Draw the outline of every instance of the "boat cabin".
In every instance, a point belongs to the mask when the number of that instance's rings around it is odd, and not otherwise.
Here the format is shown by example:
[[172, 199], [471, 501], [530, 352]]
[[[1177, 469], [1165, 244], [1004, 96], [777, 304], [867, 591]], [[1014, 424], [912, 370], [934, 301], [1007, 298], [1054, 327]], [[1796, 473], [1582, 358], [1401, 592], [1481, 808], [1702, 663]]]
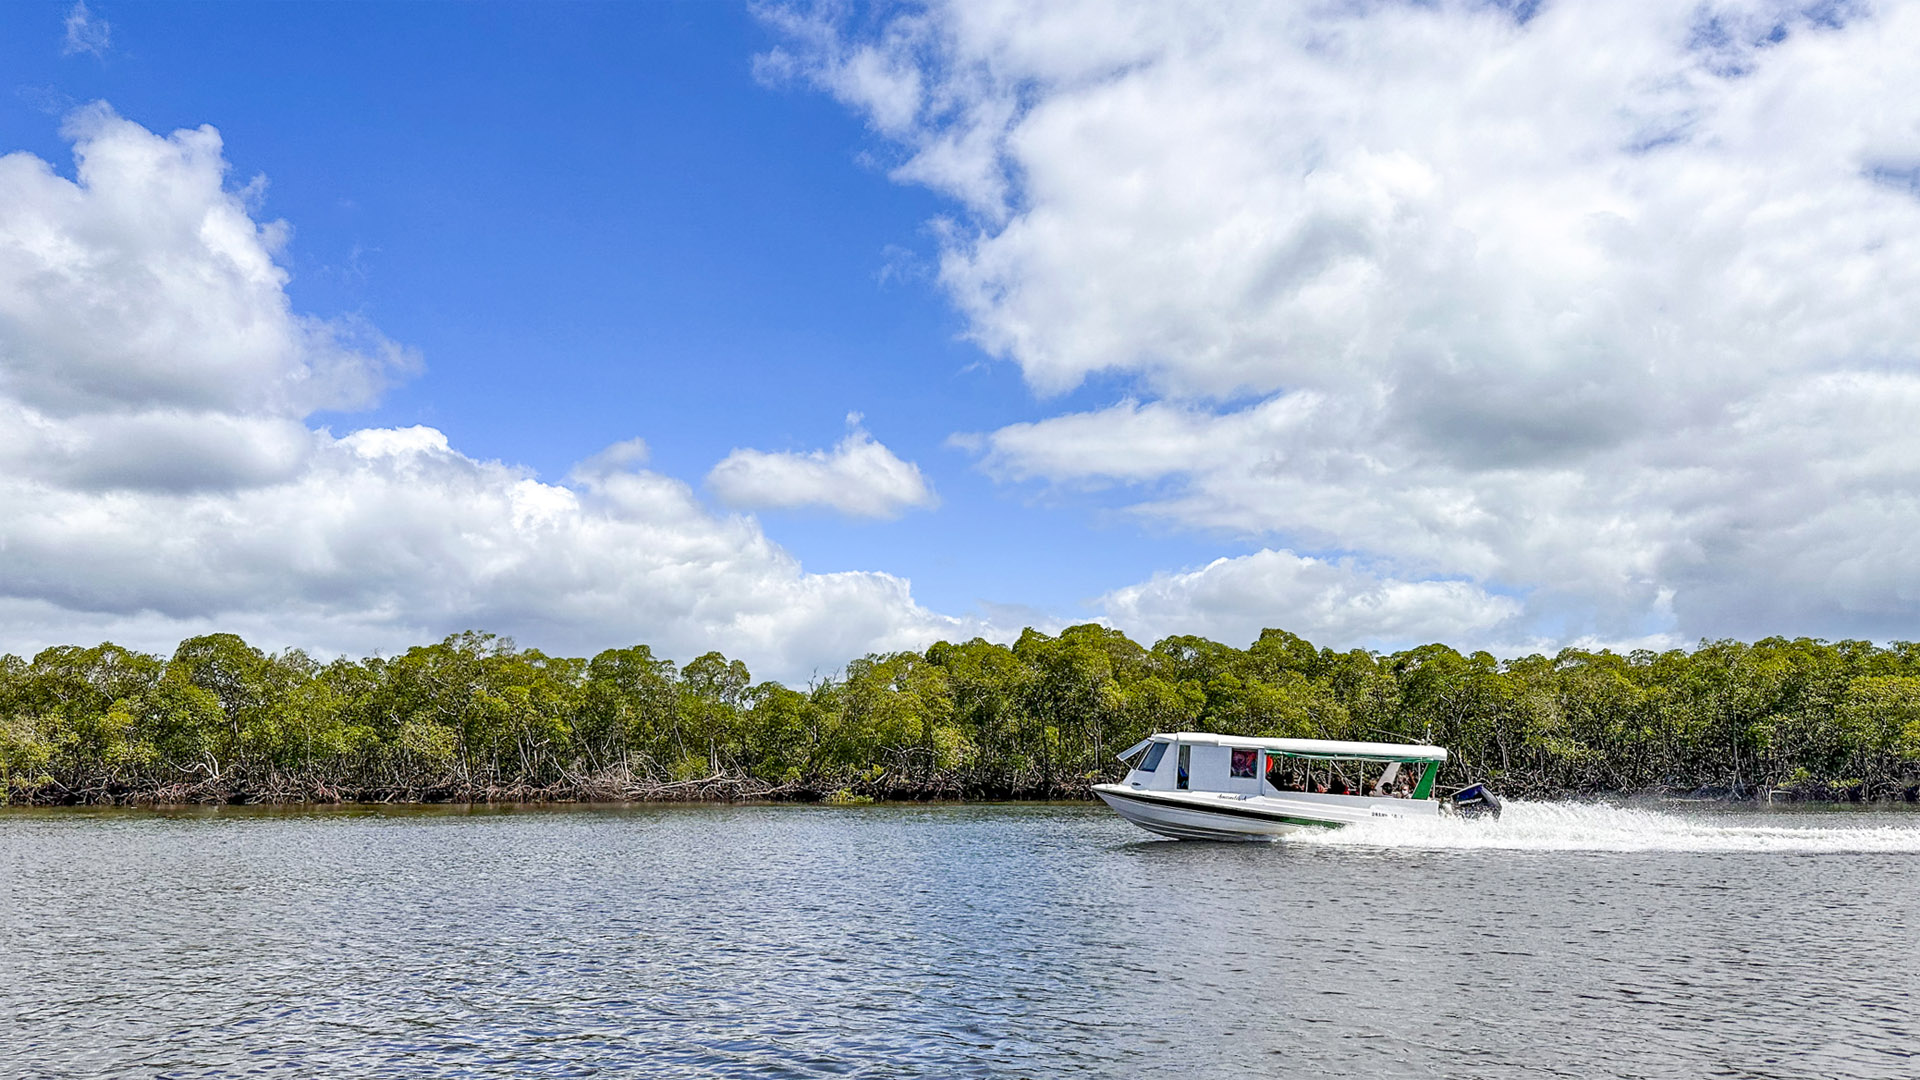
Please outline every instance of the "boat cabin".
[[1315, 800], [1315, 796], [1391, 797], [1418, 800], [1433, 799], [1435, 779], [1448, 754], [1443, 748], [1419, 745], [1348, 742], [1327, 740], [1245, 737], [1209, 733], [1179, 732], [1152, 736], [1119, 755], [1132, 766], [1122, 785], [1136, 791], [1186, 791]]

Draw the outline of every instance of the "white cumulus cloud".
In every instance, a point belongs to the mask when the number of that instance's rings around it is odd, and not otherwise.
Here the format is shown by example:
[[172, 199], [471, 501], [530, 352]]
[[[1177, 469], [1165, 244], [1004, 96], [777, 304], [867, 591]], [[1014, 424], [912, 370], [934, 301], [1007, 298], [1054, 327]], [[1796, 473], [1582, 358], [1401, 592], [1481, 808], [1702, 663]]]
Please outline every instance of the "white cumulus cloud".
[[1255, 640], [1263, 628], [1282, 627], [1318, 643], [1365, 647], [1396, 646], [1411, 641], [1486, 641], [1522, 610], [1519, 602], [1461, 581], [1409, 581], [1378, 577], [1346, 561], [1332, 562], [1269, 549], [1236, 558], [1221, 558], [1197, 570], [1157, 575], [1148, 581], [1113, 591], [1101, 601], [1113, 623], [1149, 641], [1174, 634], [1195, 634], [1237, 643]]
[[[1785, 633], [1911, 637], [1919, 611], [1920, 431], [1906, 419], [1920, 392], [1920, 120], [1920, 2], [1807, 4], [1768, 0], [1493, 3], [975, 3], [928, 4], [888, 19], [843, 21], [839, 9], [784, 13], [785, 67], [869, 115], [901, 181], [928, 185], [955, 200], [942, 238], [941, 281], [983, 348], [1016, 364], [1042, 396], [1106, 378], [1128, 397], [974, 437], [987, 469], [1010, 479], [1135, 491], [1131, 511], [1156, 523], [1231, 535], [1398, 581], [1463, 585], [1525, 605], [1508, 626], [1559, 639]], [[1225, 595], [1147, 585], [1149, 593], [1236, 625]], [[1284, 559], [1246, 564], [1293, 588]]]
[[[520, 467], [465, 456], [434, 428], [368, 429], [336, 434], [307, 423], [314, 411], [365, 404], [418, 361], [365, 325], [320, 320], [291, 311], [276, 254], [287, 228], [253, 221], [240, 194], [229, 188], [219, 134], [207, 127], [159, 136], [96, 105], [70, 121], [77, 169], [71, 181], [31, 154], [0, 156], [0, 649], [26, 649], [108, 635], [136, 647], [167, 648], [183, 634], [235, 628], [268, 647], [295, 645], [344, 653], [398, 648], [471, 626], [508, 633], [549, 650], [581, 652], [642, 641], [681, 658], [714, 648], [745, 659], [761, 676], [804, 678], [869, 650], [907, 647], [984, 628], [920, 608], [904, 579], [878, 572], [809, 574], [749, 517], [713, 515], [685, 483], [642, 469], [647, 449], [638, 439], [614, 445], [578, 466], [567, 484], [545, 482]], [[862, 482], [904, 465], [858, 431], [829, 460]], [[913, 502], [896, 487], [881, 500]]]
[[822, 507], [853, 517], [894, 518], [908, 510], [937, 506], [938, 498], [916, 465], [901, 459], [859, 426], [857, 414], [849, 417], [849, 432], [833, 449], [802, 452], [770, 452], [751, 449], [735, 449], [709, 472], [706, 483], [728, 505], [752, 509]]

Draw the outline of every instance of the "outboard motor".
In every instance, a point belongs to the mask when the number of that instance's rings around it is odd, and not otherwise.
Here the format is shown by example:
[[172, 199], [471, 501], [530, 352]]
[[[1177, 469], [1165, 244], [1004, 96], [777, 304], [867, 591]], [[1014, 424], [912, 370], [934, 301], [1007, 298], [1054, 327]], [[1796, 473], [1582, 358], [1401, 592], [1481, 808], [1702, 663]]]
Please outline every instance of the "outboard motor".
[[1453, 794], [1449, 808], [1461, 817], [1470, 818], [1488, 817], [1497, 819], [1501, 814], [1502, 802], [1481, 783], [1475, 783]]

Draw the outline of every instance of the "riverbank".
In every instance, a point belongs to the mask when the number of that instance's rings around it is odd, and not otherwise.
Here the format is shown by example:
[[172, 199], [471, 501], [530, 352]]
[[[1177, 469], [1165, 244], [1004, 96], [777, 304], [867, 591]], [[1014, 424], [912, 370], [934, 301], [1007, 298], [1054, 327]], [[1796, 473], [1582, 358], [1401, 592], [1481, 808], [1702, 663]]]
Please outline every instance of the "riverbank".
[[[547, 785], [466, 783], [453, 778], [431, 783], [367, 785], [298, 777], [232, 778], [141, 786], [107, 783], [72, 788], [54, 782], [5, 792], [0, 805], [52, 807], [78, 806], [518, 804], [779, 803], [850, 805], [874, 803], [1083, 802], [1092, 800], [1092, 778], [1037, 784], [994, 783], [952, 775], [909, 780], [879, 776], [838, 783], [816, 780], [773, 784], [751, 777], [718, 774], [670, 783], [624, 776], [584, 777]], [[1645, 800], [1728, 805], [1861, 805], [1920, 804], [1920, 785], [1869, 790], [1865, 785], [1756, 788], [1659, 786], [1633, 789], [1575, 790], [1523, 784], [1505, 788], [1494, 785], [1503, 796], [1544, 802]]]
[[1047, 783], [992, 782], [950, 774], [909, 780], [882, 776], [860, 778], [841, 783], [819, 780], [774, 784], [752, 777], [722, 774], [671, 782], [615, 774], [579, 777], [548, 784], [466, 782], [454, 777], [423, 783], [362, 784], [299, 776], [231, 777], [148, 785], [101, 782], [76, 787], [53, 782], [28, 787], [17, 785], [0, 794], [0, 805], [45, 806], [283, 805], [505, 803], [704, 803], [781, 802], [841, 804], [893, 802], [1091, 801], [1093, 779], [1085, 778]]
[[1649, 792], [1684, 798], [1861, 802], [1920, 798], [1920, 646], [1777, 639], [1624, 655], [1576, 650], [1507, 660], [1430, 645], [1396, 653], [1334, 652], [1273, 629], [1244, 649], [1182, 636], [1143, 646], [1108, 628], [1086, 624], [1052, 636], [1029, 631], [1010, 646], [975, 640], [850, 660], [843, 671], [797, 688], [754, 680], [744, 666], [714, 652], [679, 665], [638, 646], [567, 659], [473, 632], [391, 656], [321, 662], [297, 650], [268, 654], [227, 633], [186, 639], [168, 658], [105, 644], [0, 660], [0, 799], [37, 804], [629, 801], [1079, 799], [1118, 768], [1113, 753], [1155, 731], [1200, 730], [1249, 735], [1434, 744], [1450, 752], [1443, 785], [1484, 781], [1504, 796], [1521, 800]]

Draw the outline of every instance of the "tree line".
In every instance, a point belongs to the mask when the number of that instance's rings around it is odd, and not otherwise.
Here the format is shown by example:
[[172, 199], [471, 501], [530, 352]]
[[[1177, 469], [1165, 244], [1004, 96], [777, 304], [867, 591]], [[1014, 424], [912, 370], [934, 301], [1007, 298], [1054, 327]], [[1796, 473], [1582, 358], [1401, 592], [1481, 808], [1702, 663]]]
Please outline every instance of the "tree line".
[[522, 799], [1073, 797], [1122, 770], [1113, 755], [1156, 730], [1442, 744], [1453, 752], [1443, 782], [1483, 781], [1518, 796], [1661, 790], [1741, 797], [1782, 790], [1814, 798], [1915, 798], [1920, 788], [1920, 644], [1796, 639], [1703, 642], [1693, 650], [1615, 652], [1572, 649], [1504, 661], [1435, 644], [1387, 654], [1319, 648], [1289, 632], [1268, 629], [1245, 650], [1187, 635], [1144, 646], [1103, 625], [1079, 625], [1052, 636], [1029, 629], [1011, 646], [976, 640], [864, 657], [801, 688], [752, 679], [745, 665], [714, 651], [680, 665], [639, 644], [583, 659], [551, 656], [490, 634], [467, 632], [393, 656], [321, 661], [298, 649], [269, 654], [228, 633], [189, 638], [169, 658], [106, 644], [0, 657], [0, 796], [15, 803]]

